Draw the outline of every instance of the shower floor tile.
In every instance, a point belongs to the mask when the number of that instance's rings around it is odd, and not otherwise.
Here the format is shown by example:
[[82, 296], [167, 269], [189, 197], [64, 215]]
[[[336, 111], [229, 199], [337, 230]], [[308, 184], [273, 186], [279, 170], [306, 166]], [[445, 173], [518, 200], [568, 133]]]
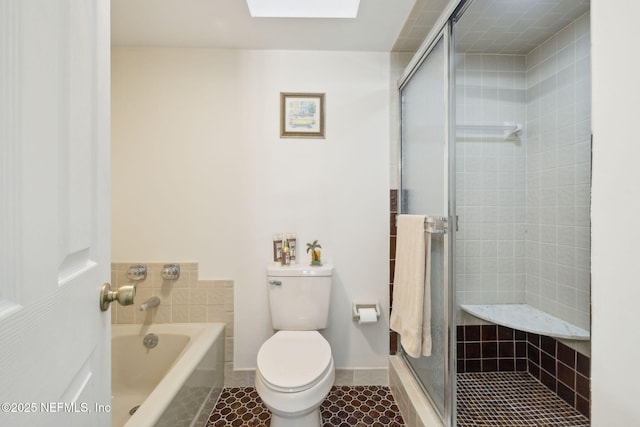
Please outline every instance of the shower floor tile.
[[[404, 422], [393, 397], [388, 387], [378, 386], [334, 386], [321, 406], [321, 410], [323, 421], [323, 427], [399, 427], [404, 426]], [[205, 427], [240, 426], [265, 427], [270, 425], [270, 414], [253, 387], [224, 388]]]
[[588, 419], [582, 415], [526, 372], [486, 372], [457, 374], [457, 427], [464, 427], [571, 427], [589, 427], [590, 423]]

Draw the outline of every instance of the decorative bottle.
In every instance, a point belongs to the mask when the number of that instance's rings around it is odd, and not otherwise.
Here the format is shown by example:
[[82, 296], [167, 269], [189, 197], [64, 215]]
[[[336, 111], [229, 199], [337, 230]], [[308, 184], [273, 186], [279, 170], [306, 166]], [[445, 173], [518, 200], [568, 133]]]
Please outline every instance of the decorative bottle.
[[290, 249], [288, 241], [286, 237], [282, 239], [281, 260], [281, 265], [286, 266], [290, 265]]

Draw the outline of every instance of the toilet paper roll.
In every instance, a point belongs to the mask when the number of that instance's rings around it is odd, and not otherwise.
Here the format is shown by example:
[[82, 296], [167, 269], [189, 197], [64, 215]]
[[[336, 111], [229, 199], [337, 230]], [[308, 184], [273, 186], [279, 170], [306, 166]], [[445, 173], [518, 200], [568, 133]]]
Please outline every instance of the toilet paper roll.
[[359, 318], [359, 324], [365, 324], [376, 323], [378, 319], [377, 320], [377, 316], [375, 308], [360, 308], [359, 310], [358, 308]]

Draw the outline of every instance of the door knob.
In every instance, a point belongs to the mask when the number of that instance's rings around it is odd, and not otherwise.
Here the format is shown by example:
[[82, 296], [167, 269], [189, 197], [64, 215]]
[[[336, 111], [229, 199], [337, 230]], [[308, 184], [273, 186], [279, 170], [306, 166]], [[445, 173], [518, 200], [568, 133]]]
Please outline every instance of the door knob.
[[114, 291], [112, 289], [110, 283], [103, 283], [100, 294], [100, 307], [101, 311], [107, 311], [111, 302], [115, 301], [124, 306], [133, 304], [136, 292], [135, 285], [126, 285], [121, 287]]

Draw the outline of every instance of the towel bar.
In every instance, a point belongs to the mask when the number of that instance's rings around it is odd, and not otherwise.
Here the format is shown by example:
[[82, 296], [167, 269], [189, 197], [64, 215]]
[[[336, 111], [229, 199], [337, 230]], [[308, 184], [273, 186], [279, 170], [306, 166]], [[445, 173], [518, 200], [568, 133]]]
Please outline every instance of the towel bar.
[[[425, 232], [429, 232], [431, 234], [446, 234], [448, 231], [448, 217], [428, 215], [425, 218]], [[398, 215], [396, 215], [395, 220], [396, 227], [398, 220]]]

